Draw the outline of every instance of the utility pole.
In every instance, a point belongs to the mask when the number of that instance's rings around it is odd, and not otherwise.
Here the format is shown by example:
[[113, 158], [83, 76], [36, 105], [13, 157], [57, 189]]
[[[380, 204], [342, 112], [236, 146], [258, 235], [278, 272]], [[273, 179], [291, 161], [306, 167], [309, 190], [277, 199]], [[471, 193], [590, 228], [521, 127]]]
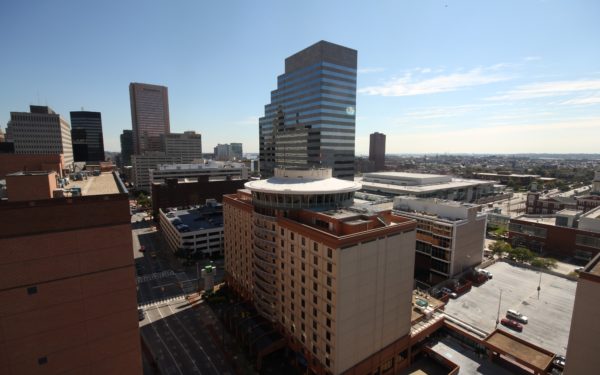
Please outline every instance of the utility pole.
[[496, 324], [496, 328], [497, 328], [500, 321], [499, 320], [501, 304], [502, 293], [503, 291], [504, 290], [500, 289], [500, 294], [499, 299], [498, 310]]
[[538, 300], [539, 300], [541, 287], [541, 281], [542, 273], [540, 270], [539, 274], [540, 273], [539, 281], [537, 289], [538, 296]]

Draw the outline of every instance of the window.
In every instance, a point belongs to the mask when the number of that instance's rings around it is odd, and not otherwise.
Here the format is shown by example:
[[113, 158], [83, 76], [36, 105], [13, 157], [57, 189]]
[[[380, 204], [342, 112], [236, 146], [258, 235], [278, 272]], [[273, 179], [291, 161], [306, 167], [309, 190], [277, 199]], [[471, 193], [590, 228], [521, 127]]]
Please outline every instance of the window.
[[313, 303], [316, 304], [318, 303], [318, 300], [316, 295], [313, 295]]
[[327, 341], [331, 341], [331, 335], [330, 331], [326, 331], [326, 337]]
[[327, 304], [326, 306], [326, 310], [328, 314], [331, 314], [332, 309], [330, 304]]
[[48, 360], [46, 356], [38, 358], [38, 365], [43, 365], [47, 364]]
[[318, 243], [314, 242], [316, 243], [313, 243], [313, 249], [314, 251], [318, 251]]
[[331, 291], [328, 290], [327, 293], [327, 298], [330, 302], [332, 299], [332, 295]]
[[317, 322], [315, 321], [313, 321], [313, 329], [316, 330], [317, 330]]
[[317, 315], [317, 309], [315, 308], [313, 308], [313, 316], [316, 317]]
[[314, 291], [318, 291], [318, 284], [314, 282], [313, 283], [313, 289]]
[[292, 232], [291, 231], [290, 236], [291, 240], [294, 240], [294, 233]]
[[315, 255], [313, 258], [313, 261], [314, 265], [318, 265], [318, 256]]
[[37, 292], [37, 286], [31, 286], [33, 287], [28, 287], [27, 290], [28, 295], [36, 294]]
[[332, 285], [332, 281], [331, 277], [328, 276], [327, 279], [327, 285], [331, 287]]
[[301, 237], [301, 244], [304, 245], [305, 245], [305, 237]]
[[306, 255], [304, 250], [303, 249], [301, 255], [304, 260], [306, 256]]
[[314, 278], [318, 278], [318, 271], [319, 270], [315, 269], [313, 271], [313, 276]]
[[327, 256], [328, 258], [332, 258], [332, 254], [333, 252], [331, 248], [328, 248], [327, 251]]
[[332, 272], [332, 263], [329, 263], [328, 261], [327, 266], [327, 270], [328, 272]]

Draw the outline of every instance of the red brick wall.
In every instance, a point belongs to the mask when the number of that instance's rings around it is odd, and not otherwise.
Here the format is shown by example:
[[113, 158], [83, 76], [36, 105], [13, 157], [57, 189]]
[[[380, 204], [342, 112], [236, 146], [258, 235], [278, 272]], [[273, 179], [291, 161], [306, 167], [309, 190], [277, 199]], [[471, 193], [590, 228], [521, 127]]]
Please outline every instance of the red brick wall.
[[40, 155], [18, 154], [0, 154], [0, 179], [3, 179], [7, 174], [22, 171], [54, 171], [60, 174], [64, 168], [64, 160], [62, 154], [50, 155]]

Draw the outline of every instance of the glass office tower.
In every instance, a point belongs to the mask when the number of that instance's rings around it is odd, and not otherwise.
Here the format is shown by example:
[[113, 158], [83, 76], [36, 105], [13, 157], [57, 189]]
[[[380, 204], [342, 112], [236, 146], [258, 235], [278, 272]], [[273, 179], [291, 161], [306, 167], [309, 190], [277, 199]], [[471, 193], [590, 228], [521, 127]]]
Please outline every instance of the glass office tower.
[[71, 132], [74, 161], [79, 162], [99, 162], [105, 160], [101, 114], [100, 112], [82, 111], [70, 111], [71, 125]]
[[300, 169], [324, 167], [332, 168], [334, 177], [353, 180], [354, 170], [357, 51], [325, 41], [321, 41], [285, 59], [285, 73], [278, 77], [277, 89], [271, 92], [271, 103], [265, 106], [265, 115], [259, 119], [260, 155], [260, 170], [263, 178], [273, 176], [274, 167]]

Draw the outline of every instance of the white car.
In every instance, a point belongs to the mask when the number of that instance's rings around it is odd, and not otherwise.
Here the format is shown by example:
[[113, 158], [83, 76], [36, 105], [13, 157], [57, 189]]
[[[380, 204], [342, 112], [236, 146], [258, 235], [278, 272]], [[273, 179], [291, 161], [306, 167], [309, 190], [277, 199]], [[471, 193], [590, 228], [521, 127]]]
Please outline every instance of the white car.
[[488, 270], [480, 269], [479, 272], [484, 275], [489, 279], [492, 279], [493, 278], [493, 274], [489, 271]]
[[527, 324], [528, 322], [528, 317], [515, 310], [509, 309], [508, 311], [507, 309], [506, 316], [509, 318], [520, 322], [524, 324]]

